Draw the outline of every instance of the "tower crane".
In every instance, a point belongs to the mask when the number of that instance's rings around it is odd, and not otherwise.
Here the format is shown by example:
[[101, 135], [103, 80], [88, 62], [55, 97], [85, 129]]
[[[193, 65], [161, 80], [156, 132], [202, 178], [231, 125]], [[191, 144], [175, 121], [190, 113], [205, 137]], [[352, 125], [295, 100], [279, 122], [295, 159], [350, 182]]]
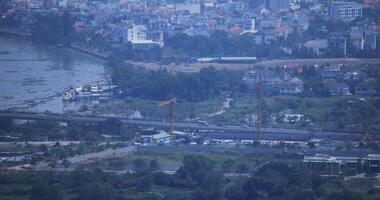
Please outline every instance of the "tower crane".
[[173, 143], [173, 139], [174, 123], [174, 117], [175, 111], [176, 99], [173, 95], [169, 95], [165, 100], [160, 102], [159, 105], [159, 107], [165, 107], [167, 106], [169, 110], [169, 115], [170, 129], [169, 127], [170, 142]]

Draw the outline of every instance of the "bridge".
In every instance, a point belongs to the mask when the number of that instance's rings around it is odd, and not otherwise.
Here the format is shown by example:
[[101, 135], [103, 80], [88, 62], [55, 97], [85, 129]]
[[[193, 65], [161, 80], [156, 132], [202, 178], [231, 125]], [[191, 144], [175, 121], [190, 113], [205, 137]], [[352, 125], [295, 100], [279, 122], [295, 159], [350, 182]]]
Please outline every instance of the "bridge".
[[[305, 138], [313, 138], [348, 140], [346, 139], [357, 140], [362, 138], [364, 135], [356, 132], [336, 132], [320, 130], [309, 130], [291, 129], [269, 128], [262, 128], [262, 133], [265, 138], [271, 139], [278, 138], [277, 136], [288, 136], [285, 138]], [[175, 129], [180, 130], [191, 130], [209, 135], [213, 137], [224, 136], [228, 138], [236, 138], [253, 139], [255, 132], [254, 127], [230, 126], [206, 125], [198, 123], [182, 122], [175, 122], [174, 125]], [[37, 120], [54, 120], [64, 122], [77, 122], [100, 123], [106, 121], [110, 117], [86, 116], [73, 116], [65, 114], [49, 114], [25, 112], [0, 112], [0, 117], [16, 119]], [[135, 125], [147, 127], [164, 128], [170, 127], [170, 123], [162, 121], [142, 120], [131, 119], [118, 117], [121, 122], [125, 124]], [[272, 135], [274, 137], [267, 138]]]

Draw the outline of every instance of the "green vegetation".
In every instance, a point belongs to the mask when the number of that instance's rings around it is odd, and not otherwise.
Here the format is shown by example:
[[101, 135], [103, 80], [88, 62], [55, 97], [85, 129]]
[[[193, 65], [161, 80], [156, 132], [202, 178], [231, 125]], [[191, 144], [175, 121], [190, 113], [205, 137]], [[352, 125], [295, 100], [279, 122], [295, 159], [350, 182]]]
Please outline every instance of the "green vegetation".
[[36, 14], [36, 21], [39, 21], [33, 27], [31, 31], [32, 33], [32, 37], [36, 40], [40, 42], [51, 43], [51, 44], [66, 43], [70, 42], [70, 38], [73, 33], [73, 21], [68, 11], [66, 11], [62, 14]]
[[[37, 140], [48, 140], [52, 141], [65, 139], [66, 140], [94, 141], [98, 141], [101, 137], [102, 134], [107, 134], [119, 136], [123, 140], [128, 140], [135, 136], [137, 129], [135, 126], [129, 126], [123, 125], [118, 119], [108, 119], [102, 123], [93, 123], [95, 124], [80, 122], [69, 122], [61, 125], [58, 121], [52, 120], [31, 120], [21, 124], [14, 123], [12, 119], [0, 117], [0, 132], [5, 136], [10, 136], [17, 137], [19, 141], [27, 141], [32, 139]], [[9, 141], [13, 141], [8, 138], [1, 138], [2, 140]]]
[[137, 68], [131, 65], [116, 64], [112, 64], [113, 68], [113, 73], [112, 77], [113, 83], [119, 85], [123, 90], [125, 95], [156, 100], [164, 100], [168, 95], [172, 94], [179, 99], [187, 101], [198, 101], [207, 99], [219, 95], [224, 91], [229, 91], [236, 86], [236, 81], [241, 79], [241, 74], [236, 72], [234, 73], [224, 70], [218, 71], [211, 67], [203, 69], [198, 73], [185, 73], [171, 74], [164, 70], [153, 71]]
[[168, 199], [216, 199], [226, 200], [247, 199], [287, 199], [302, 200], [306, 199], [317, 200], [342, 200], [353, 199], [357, 200], [366, 199], [370, 200], [379, 198], [379, 192], [374, 189], [375, 182], [368, 179], [356, 179], [344, 182], [341, 177], [322, 177], [312, 172], [298, 163], [290, 164], [284, 161], [272, 162], [262, 166], [249, 176], [237, 178], [223, 176], [223, 170], [218, 169], [217, 165], [207, 157], [197, 154], [188, 154], [183, 157], [182, 166], [172, 175], [152, 170], [158, 168], [154, 161], [147, 162], [142, 159], [134, 160], [135, 167], [139, 169], [138, 173], [130, 174], [105, 173], [99, 170], [87, 170], [77, 169], [71, 172], [0, 172], [0, 199], [89, 199], [93, 200], [134, 199], [155, 199], [159, 200]]
[[[170, 149], [156, 149], [154, 150], [140, 150], [133, 154], [125, 157], [105, 159], [94, 163], [80, 165], [84, 168], [96, 169], [97, 168], [114, 170], [127, 169], [133, 170], [136, 169], [136, 160], [143, 160], [147, 164], [152, 161], [156, 161], [162, 170], [177, 170], [181, 167], [182, 161], [190, 152], [183, 150], [177, 150], [174, 152]], [[242, 172], [246, 173], [251, 172], [256, 168], [262, 164], [272, 160], [275, 156], [268, 154], [240, 154], [229, 152], [197, 152], [191, 154], [204, 157], [214, 164], [215, 169], [225, 172]], [[291, 162], [293, 160], [288, 157], [287, 161]], [[276, 156], [276, 160], [280, 160], [282, 159]], [[138, 169], [142, 167], [137, 167]]]

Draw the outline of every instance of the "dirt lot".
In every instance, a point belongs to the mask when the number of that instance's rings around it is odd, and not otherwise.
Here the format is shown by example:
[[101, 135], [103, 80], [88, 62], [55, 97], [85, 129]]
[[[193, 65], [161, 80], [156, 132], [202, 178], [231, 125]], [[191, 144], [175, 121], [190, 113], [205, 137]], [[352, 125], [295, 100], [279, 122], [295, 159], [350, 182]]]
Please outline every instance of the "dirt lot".
[[380, 64], [380, 59], [358, 58], [317, 58], [315, 59], [283, 59], [267, 60], [252, 64], [244, 63], [201, 63], [181, 64], [161, 65], [163, 64], [153, 63], [129, 62], [135, 65], [154, 70], [166, 68], [169, 71], [174, 72], [181, 72], [192, 73], [197, 72], [201, 69], [207, 67], [211, 65], [219, 70], [223, 69], [234, 70], [245, 70], [250, 69], [256, 67], [271, 67], [287, 65], [299, 65], [301, 66], [307, 64], [341, 64], [352, 65], [375, 64]]

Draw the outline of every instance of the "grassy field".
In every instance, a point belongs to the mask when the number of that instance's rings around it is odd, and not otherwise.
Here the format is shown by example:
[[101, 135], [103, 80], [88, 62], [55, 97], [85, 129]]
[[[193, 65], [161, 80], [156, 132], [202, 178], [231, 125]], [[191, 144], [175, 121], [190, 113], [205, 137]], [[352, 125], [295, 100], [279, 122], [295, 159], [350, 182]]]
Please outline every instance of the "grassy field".
[[191, 154], [201, 155], [207, 158], [214, 164], [216, 168], [225, 172], [248, 172], [253, 170], [261, 164], [269, 161], [282, 159], [273, 155], [267, 154], [240, 154], [228, 152], [218, 152], [220, 153], [212, 152], [192, 152], [180, 150], [176, 151], [166, 149], [154, 150], [139, 150], [134, 154], [123, 157], [100, 160], [90, 164], [83, 164], [82, 167], [89, 168], [97, 168], [115, 170], [120, 170], [127, 169], [134, 170], [134, 161], [137, 159], [142, 159], [147, 161], [148, 164], [150, 160], [157, 160], [162, 170], [176, 170], [180, 168], [184, 157]]
[[[146, 100], [146, 99], [128, 97], [123, 101], [119, 100], [94, 108], [93, 112], [97, 114], [113, 114], [126, 116], [130, 116], [133, 112], [138, 111], [145, 119], [149, 119], [162, 121], [166, 121], [168, 117], [168, 107], [159, 107], [159, 101]], [[181, 121], [197, 116], [209, 113], [217, 112], [221, 107], [225, 98], [223, 97], [218, 97], [208, 100], [194, 103], [190, 102], [177, 101], [176, 108], [175, 117], [177, 121]]]
[[247, 70], [253, 67], [272, 67], [288, 65], [300, 65], [298, 66], [307, 65], [312, 65], [316, 64], [320, 65], [327, 64], [343, 64], [352, 66], [356, 66], [366, 64], [380, 64], [380, 59], [360, 58], [314, 58], [312, 59], [282, 59], [266, 60], [252, 64], [250, 63], [196, 63], [169, 65], [154, 63], [138, 62], [128, 61], [128, 63], [131, 63], [137, 66], [152, 70], [165, 69], [172, 72], [176, 72], [195, 73], [200, 71], [200, 69], [209, 67], [211, 65], [218, 70], [224, 70], [222, 69], [231, 70]]
[[[230, 107], [222, 111], [222, 107], [227, 98], [223, 96], [195, 103], [177, 101], [175, 112], [175, 121], [186, 121], [190, 119], [198, 118], [213, 124], [222, 125], [241, 125], [246, 124], [250, 126], [254, 125], [253, 115], [256, 115], [256, 97], [253, 95], [246, 95], [244, 96], [234, 97], [230, 103]], [[309, 97], [287, 96], [273, 96], [269, 97], [262, 97], [262, 115], [265, 119], [263, 126], [272, 127], [269, 118], [271, 114], [276, 114], [286, 109], [292, 109], [294, 112], [302, 114], [311, 120], [312, 124], [305, 125], [301, 128], [322, 128], [335, 129], [334, 123], [328, 121], [326, 116], [332, 112], [335, 105], [339, 102], [349, 101], [360, 98], [356, 97], [350, 97], [346, 96], [338, 97]], [[118, 114], [124, 116], [130, 116], [135, 111], [139, 111], [144, 118], [150, 120], [168, 121], [168, 108], [158, 106], [159, 102], [157, 101], [146, 100], [137, 98], [128, 98], [123, 101], [117, 101], [92, 109], [95, 114]], [[300, 128], [293, 124], [283, 124], [276, 124], [276, 126], [287, 128]], [[379, 101], [378, 97], [365, 98], [367, 102]]]

